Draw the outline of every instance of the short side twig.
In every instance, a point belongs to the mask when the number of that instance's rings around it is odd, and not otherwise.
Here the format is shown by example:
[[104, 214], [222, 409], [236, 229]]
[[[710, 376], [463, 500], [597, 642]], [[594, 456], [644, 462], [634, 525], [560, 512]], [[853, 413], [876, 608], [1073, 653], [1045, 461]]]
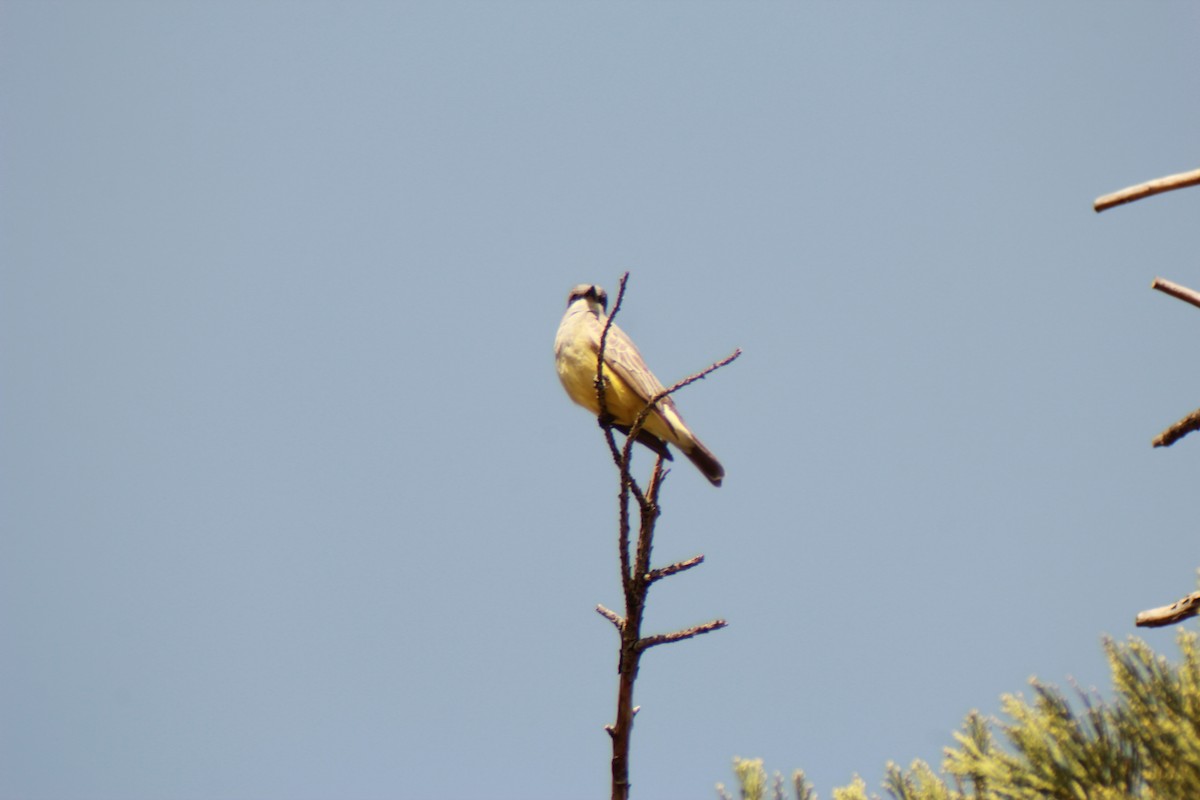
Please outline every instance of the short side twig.
[[1136, 625], [1140, 627], [1161, 627], [1178, 623], [1200, 613], [1200, 592], [1193, 593], [1170, 605], [1140, 612], [1136, 617]]
[[1170, 426], [1155, 437], [1152, 441], [1152, 447], [1168, 447], [1188, 434], [1200, 429], [1200, 409], [1197, 409]]
[[647, 418], [660, 401], [691, 384], [704, 378], [713, 372], [731, 363], [741, 355], [741, 348], [736, 348], [734, 352], [725, 358], [694, 374], [685, 378], [654, 396], [641, 410], [630, 428], [630, 432], [626, 447], [626, 454], [628, 454], [633, 440], [642, 429]]
[[686, 560], [674, 563], [665, 567], [650, 570], [646, 575], [646, 582], [651, 583], [674, 574], [684, 571], [703, 563], [705, 557], [701, 554]]
[[657, 456], [645, 501], [640, 508], [641, 525], [639, 531], [633, 572], [630, 576], [633, 589], [640, 598], [637, 603], [643, 606], [648, 585], [644, 578], [649, 571], [654, 529], [658, 518], [661, 512], [658, 503], [658, 495], [665, 478], [666, 471], [663, 465], [663, 457]]
[[[1197, 409], [1165, 429], [1152, 440], [1152, 447], [1167, 447], [1189, 434], [1200, 429], [1200, 409]], [[1156, 277], [1152, 282], [1151, 287], [1166, 294], [1198, 307], [1200, 307], [1200, 292], [1187, 287], [1162, 278]]]
[[619, 631], [623, 630], [625, 624], [624, 619], [614, 612], [601, 604], [597, 604], [596, 610], [599, 614], [609, 620]]
[[726, 627], [728, 623], [722, 619], [717, 619], [706, 623], [686, 629], [666, 634], [653, 635], [640, 639], [637, 644], [638, 650], [643, 651], [654, 646], [681, 641]]
[[1159, 277], [1157, 277], [1152, 281], [1151, 288], [1162, 292], [1171, 296], [1189, 303], [1200, 308], [1200, 293], [1190, 288]]
[[685, 378], [655, 396], [643, 411], [643, 415], [657, 403], [666, 397], [673, 394], [689, 385], [705, 378], [710, 374], [736, 360], [742, 353], [741, 348], [737, 348], [729, 356], [692, 375]]
[[1100, 212], [1113, 207], [1145, 198], [1154, 195], [1194, 185], [1200, 184], [1200, 169], [1167, 176], [1146, 182], [1097, 198], [1094, 203], [1094, 211]]

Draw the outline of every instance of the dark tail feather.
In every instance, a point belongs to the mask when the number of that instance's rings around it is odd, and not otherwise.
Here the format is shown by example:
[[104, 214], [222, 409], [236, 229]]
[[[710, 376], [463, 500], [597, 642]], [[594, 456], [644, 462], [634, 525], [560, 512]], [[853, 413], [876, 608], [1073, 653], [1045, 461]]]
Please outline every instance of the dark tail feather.
[[[644, 429], [639, 432], [636, 440], [657, 454], [668, 460], [673, 460], [673, 456], [668, 449], [666, 443], [651, 434]], [[628, 436], [630, 429], [628, 426], [614, 424], [613, 427], [620, 431], [625, 435]]]
[[711, 452], [702, 444], [698, 440], [694, 440], [692, 450], [684, 452], [688, 457], [713, 485], [719, 487], [725, 474], [724, 469]]
[[[702, 444], [695, 440], [692, 449], [685, 454], [714, 486], [720, 486], [725, 474], [724, 469], [712, 453]], [[637, 441], [646, 446], [650, 450], [668, 460], [674, 460], [665, 442], [654, 436], [643, 429], [639, 433]], [[627, 436], [629, 432], [629, 427], [615, 424], [615, 428]]]

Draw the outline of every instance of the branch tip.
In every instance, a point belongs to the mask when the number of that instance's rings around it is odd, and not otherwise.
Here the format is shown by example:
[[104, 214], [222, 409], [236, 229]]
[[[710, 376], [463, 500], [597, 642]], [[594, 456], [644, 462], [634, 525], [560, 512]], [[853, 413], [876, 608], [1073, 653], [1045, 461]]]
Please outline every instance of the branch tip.
[[597, 613], [609, 620], [620, 632], [624, 627], [624, 619], [614, 612], [601, 604], [598, 604], [596, 608]]
[[1193, 593], [1170, 605], [1140, 612], [1134, 620], [1137, 627], [1161, 627], [1178, 623], [1200, 613], [1200, 592]]
[[1152, 281], [1151, 288], [1157, 290], [1195, 306], [1200, 307], [1200, 293], [1190, 288], [1159, 277], [1157, 277]]
[[1152, 446], [1156, 448], [1170, 446], [1183, 437], [1195, 431], [1200, 429], [1200, 409], [1197, 409], [1171, 425], [1155, 437], [1152, 441]]
[[704, 562], [705, 556], [701, 554], [685, 560], [671, 564], [667, 566], [650, 570], [645, 576], [645, 580], [650, 583], [680, 572], [690, 569]]
[[1171, 175], [1138, 184], [1098, 198], [1094, 202], [1093, 208], [1097, 213], [1113, 207], [1165, 192], [1200, 184], [1200, 169]]
[[718, 619], [686, 629], [666, 634], [659, 634], [640, 639], [637, 643], [637, 648], [642, 651], [655, 646], [681, 641], [688, 639], [726, 627], [728, 623], [722, 619]]

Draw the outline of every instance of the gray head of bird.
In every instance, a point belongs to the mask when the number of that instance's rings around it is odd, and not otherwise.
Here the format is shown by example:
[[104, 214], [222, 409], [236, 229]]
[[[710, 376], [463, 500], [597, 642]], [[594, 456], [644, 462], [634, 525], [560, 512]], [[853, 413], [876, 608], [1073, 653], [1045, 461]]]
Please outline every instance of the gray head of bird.
[[568, 307], [580, 300], [585, 300], [590, 311], [598, 316], [605, 314], [607, 310], [607, 293], [601, 287], [591, 284], [579, 284], [572, 289], [568, 297]]

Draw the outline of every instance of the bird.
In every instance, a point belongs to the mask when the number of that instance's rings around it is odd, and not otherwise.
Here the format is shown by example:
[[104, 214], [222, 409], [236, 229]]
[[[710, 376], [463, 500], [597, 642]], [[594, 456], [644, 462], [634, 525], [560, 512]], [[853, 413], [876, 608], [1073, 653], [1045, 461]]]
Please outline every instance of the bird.
[[[557, 373], [570, 399], [596, 415], [600, 412], [595, 383], [600, 340], [607, 320], [607, 294], [601, 287], [591, 284], [579, 284], [570, 291], [566, 309], [555, 338], [555, 356]], [[621, 328], [614, 324], [609, 327], [604, 354], [605, 403], [613, 425], [627, 435], [637, 416], [654, 397], [666, 390], [647, 366], [633, 342]], [[670, 443], [682, 451], [714, 486], [721, 486], [725, 472], [718, 460], [700, 441], [682, 419], [672, 398], [668, 396], [659, 400], [645, 420], [637, 440], [666, 459], [672, 457], [666, 445]]]

